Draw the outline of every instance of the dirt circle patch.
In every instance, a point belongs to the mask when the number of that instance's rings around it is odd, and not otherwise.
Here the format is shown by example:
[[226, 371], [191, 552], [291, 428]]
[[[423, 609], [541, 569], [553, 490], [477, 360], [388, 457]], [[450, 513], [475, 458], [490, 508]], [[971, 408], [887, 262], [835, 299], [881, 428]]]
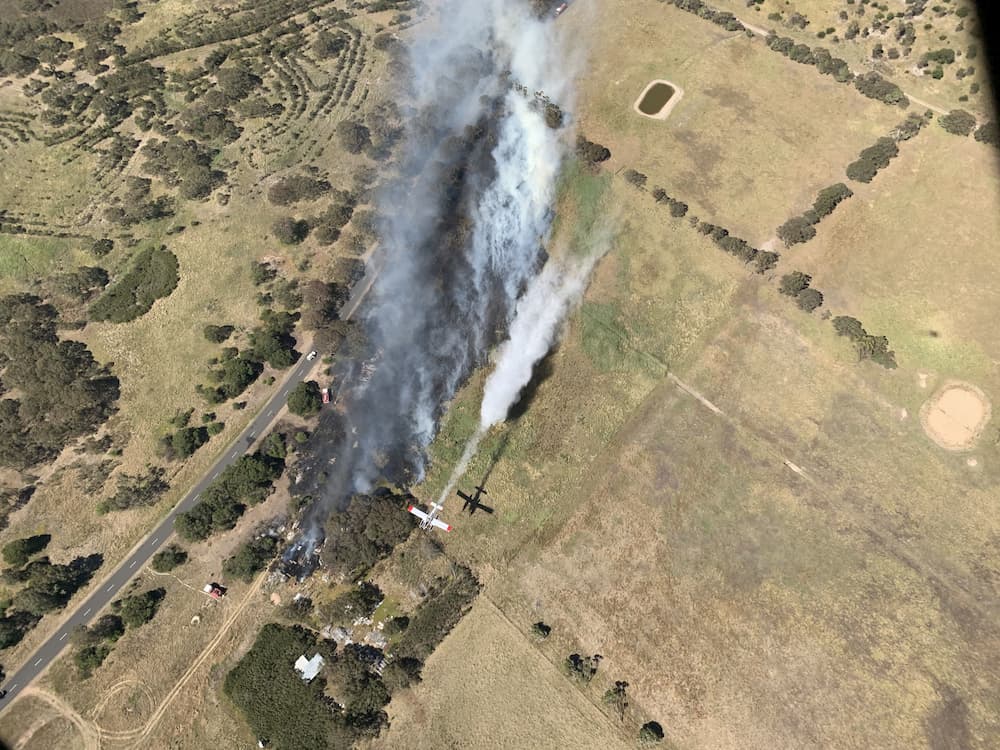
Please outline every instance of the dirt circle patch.
[[922, 426], [930, 438], [942, 448], [957, 451], [968, 449], [974, 445], [991, 416], [991, 405], [984, 392], [972, 384], [952, 381], [944, 384], [921, 408], [920, 415]]
[[96, 721], [103, 736], [114, 740], [116, 735], [130, 736], [137, 730], [143, 727], [156, 707], [151, 691], [145, 684], [137, 681], [127, 680], [112, 686], [105, 694], [94, 710]]

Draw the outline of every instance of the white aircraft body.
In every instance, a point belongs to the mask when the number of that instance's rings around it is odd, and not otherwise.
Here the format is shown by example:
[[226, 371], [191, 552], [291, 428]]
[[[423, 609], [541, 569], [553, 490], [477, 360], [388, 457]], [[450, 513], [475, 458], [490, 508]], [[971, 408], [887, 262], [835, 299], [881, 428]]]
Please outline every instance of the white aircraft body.
[[443, 506], [437, 503], [432, 503], [430, 513], [426, 513], [422, 511], [414, 505], [409, 505], [407, 509], [410, 513], [416, 516], [420, 519], [420, 527], [426, 530], [432, 527], [440, 528], [447, 532], [451, 531], [452, 527], [437, 518], [438, 514], [443, 510]]

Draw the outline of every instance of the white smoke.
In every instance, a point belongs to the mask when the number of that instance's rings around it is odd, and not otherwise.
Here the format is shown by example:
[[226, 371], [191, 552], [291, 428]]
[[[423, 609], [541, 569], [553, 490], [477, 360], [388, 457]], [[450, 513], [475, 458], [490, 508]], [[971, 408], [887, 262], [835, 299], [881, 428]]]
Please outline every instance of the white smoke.
[[526, 293], [518, 302], [508, 340], [500, 348], [495, 367], [486, 382], [480, 415], [480, 427], [484, 431], [506, 419], [508, 412], [531, 379], [534, 365], [546, 355], [552, 346], [570, 306], [582, 296], [594, 259], [574, 267], [564, 268], [558, 263], [549, 263], [531, 283]]

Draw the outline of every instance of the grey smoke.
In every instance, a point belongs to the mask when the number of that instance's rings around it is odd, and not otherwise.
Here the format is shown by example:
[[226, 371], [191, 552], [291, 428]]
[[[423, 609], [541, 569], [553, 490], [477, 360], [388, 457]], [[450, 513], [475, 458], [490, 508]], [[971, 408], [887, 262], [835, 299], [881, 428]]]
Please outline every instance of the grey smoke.
[[307, 538], [315, 542], [328, 513], [387, 476], [416, 483], [425, 475], [427, 446], [434, 436], [443, 407], [511, 323], [516, 304], [544, 261], [543, 245], [551, 224], [555, 186], [568, 135], [547, 128], [541, 110], [510, 86], [511, 78], [532, 91], [543, 91], [564, 107], [568, 102], [569, 68], [557, 45], [550, 22], [534, 19], [520, 0], [464, 0], [446, 3], [409, 44], [410, 100], [416, 102], [400, 157], [400, 174], [377, 197], [382, 243], [378, 251], [381, 270], [363, 307], [361, 318], [376, 368], [368, 383], [345, 394], [345, 416], [325, 412], [313, 442], [318, 446], [298, 490], [319, 497], [307, 518]]

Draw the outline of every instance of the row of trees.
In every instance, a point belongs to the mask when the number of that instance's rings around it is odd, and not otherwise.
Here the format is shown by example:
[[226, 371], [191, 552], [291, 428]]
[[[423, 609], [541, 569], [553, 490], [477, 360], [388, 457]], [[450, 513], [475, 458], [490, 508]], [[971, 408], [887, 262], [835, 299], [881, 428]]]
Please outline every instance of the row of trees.
[[805, 44], [796, 44], [793, 39], [786, 37], [779, 37], [772, 31], [766, 38], [765, 42], [769, 48], [800, 64], [811, 65], [815, 66], [820, 73], [832, 76], [837, 82], [846, 83], [854, 79], [847, 62], [840, 58], [835, 57], [827, 50], [821, 47], [811, 48]]
[[745, 31], [745, 27], [740, 22], [732, 13], [717, 10], [701, 0], [665, 0], [680, 9], [695, 14], [720, 26], [729, 31]]
[[717, 246], [747, 264], [753, 263], [755, 272], [761, 274], [775, 267], [780, 257], [778, 253], [758, 250], [743, 239], [730, 234], [726, 228], [702, 221], [695, 225], [698, 231], [702, 234], [710, 236]]
[[[585, 655], [570, 653], [563, 662], [563, 671], [574, 681], [581, 683], [590, 683], [596, 675], [603, 657], [601, 654]], [[623, 680], [617, 680], [603, 693], [602, 702], [610, 707], [621, 722], [624, 722], [626, 711], [629, 705], [627, 690], [629, 683]], [[640, 745], [647, 746], [661, 742], [666, 736], [659, 722], [651, 721], [642, 725], [639, 732]], [[534, 627], [536, 633], [541, 632], [547, 637], [552, 628], [542, 623], [536, 623]]]
[[896, 142], [892, 137], [881, 137], [873, 145], [862, 150], [857, 160], [848, 165], [846, 171], [847, 177], [858, 182], [869, 183], [881, 169], [885, 168], [899, 152]]
[[805, 312], [811, 312], [821, 306], [823, 302], [823, 294], [810, 286], [812, 280], [810, 276], [797, 270], [783, 276], [779, 285], [779, 290], [781, 294], [794, 298], [798, 307]]
[[837, 205], [844, 200], [852, 196], [853, 192], [843, 183], [838, 183], [821, 190], [814, 201], [813, 206], [802, 214], [791, 218], [777, 229], [777, 235], [787, 247], [807, 241], [813, 238], [816, 232], [815, 226], [823, 218], [833, 212]]
[[202, 499], [191, 510], [178, 514], [175, 521], [175, 528], [180, 537], [189, 541], [200, 541], [219, 531], [229, 530], [234, 527], [246, 508], [262, 501], [271, 493], [274, 481], [282, 474], [284, 461], [258, 453], [245, 455], [229, 466], [202, 493]]
[[889, 349], [888, 341], [885, 336], [875, 336], [868, 333], [863, 327], [860, 321], [850, 316], [838, 316], [832, 319], [833, 325], [838, 335], [845, 336], [851, 340], [860, 360], [870, 359], [888, 369], [895, 369], [896, 365], [894, 352]]

